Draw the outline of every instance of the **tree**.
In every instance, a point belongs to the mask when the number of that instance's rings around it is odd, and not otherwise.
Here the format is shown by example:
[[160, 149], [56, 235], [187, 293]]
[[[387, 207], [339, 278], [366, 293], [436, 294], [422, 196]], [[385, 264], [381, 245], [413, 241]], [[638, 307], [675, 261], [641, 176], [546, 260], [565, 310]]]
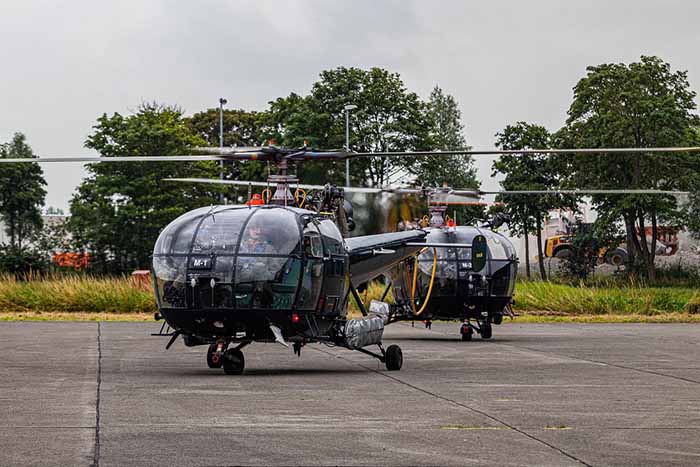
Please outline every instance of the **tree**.
[[[225, 147], [256, 146], [264, 145], [269, 137], [271, 132], [267, 125], [268, 118], [265, 112], [248, 111], [241, 109], [223, 109], [223, 141]], [[207, 146], [218, 147], [220, 143], [220, 110], [216, 108], [211, 108], [183, 119], [193, 134], [202, 138]], [[257, 181], [266, 180], [266, 164], [256, 161], [239, 161], [234, 163], [225, 163], [227, 178]]]
[[[223, 109], [224, 146], [228, 147], [237, 146], [258, 146], [264, 144], [266, 136], [265, 116], [264, 112], [247, 111], [242, 109]], [[218, 147], [220, 142], [220, 110], [216, 108], [211, 108], [204, 111], [196, 113], [190, 117], [184, 119], [184, 121], [194, 135], [201, 137], [205, 142], [206, 146]]]
[[[534, 229], [536, 233], [540, 275], [546, 280], [542, 242], [542, 221], [548, 217], [548, 213], [553, 209], [574, 206], [573, 200], [556, 195], [509, 195], [496, 198], [505, 203], [505, 210], [511, 219], [509, 226], [513, 233], [523, 235], [526, 240], [526, 273], [530, 279], [528, 235]], [[558, 187], [558, 177], [554, 165], [548, 156], [537, 154], [517, 154], [513, 155], [502, 155], [493, 164], [493, 175], [501, 174], [506, 175], [500, 184], [504, 190], [550, 190]], [[551, 135], [545, 127], [520, 121], [513, 125], [509, 125], [501, 132], [496, 134], [496, 146], [503, 150], [546, 149], [550, 147]]]
[[[353, 104], [358, 107], [352, 111], [350, 122], [350, 149], [359, 152], [386, 151], [399, 151], [429, 149], [430, 125], [427, 106], [416, 94], [407, 90], [399, 75], [380, 68], [363, 69], [339, 67], [335, 69], [323, 71], [307, 97], [294, 94], [270, 103], [270, 123], [281, 144], [289, 146], [301, 146], [305, 140], [311, 146], [322, 149], [345, 148], [345, 105]], [[410, 167], [415, 162], [407, 159], [375, 158], [364, 158], [351, 160], [351, 177], [353, 185], [378, 186], [388, 184], [391, 173]], [[341, 184], [344, 180], [344, 164], [337, 166], [324, 162], [322, 166], [312, 163], [306, 163], [303, 168], [305, 180], [316, 183], [331, 181]]]
[[[307, 145], [316, 149], [327, 149], [340, 148], [345, 146], [335, 146], [328, 142], [327, 136], [332, 125], [327, 115], [320, 114], [315, 108], [311, 96], [302, 96], [292, 92], [289, 96], [279, 98], [269, 103], [270, 107], [265, 116], [266, 129], [268, 139], [279, 145], [292, 148], [301, 147]], [[306, 183], [317, 184], [323, 184], [330, 182], [344, 185], [344, 165], [328, 162], [306, 162], [297, 168], [297, 173]]]
[[[71, 202], [71, 217], [69, 227], [77, 243], [91, 253], [91, 261], [97, 270], [104, 272], [123, 273], [133, 269], [147, 267], [157, 235], [169, 222], [185, 212], [197, 207], [215, 204], [220, 189], [206, 185], [186, 185], [163, 181], [169, 177], [193, 177], [216, 178], [219, 169], [214, 162], [195, 162], [191, 163], [163, 162], [135, 163], [95, 164], [88, 166], [89, 175], [79, 187]], [[201, 138], [192, 134], [182, 118], [182, 113], [178, 108], [144, 103], [135, 114], [127, 116], [115, 113], [111, 116], [104, 114], [98, 119], [93, 131], [84, 144], [104, 156], [170, 155], [186, 153], [188, 148], [206, 144]]]
[[[15, 164], [0, 164], [0, 217], [5, 225], [5, 229], [10, 241], [10, 246], [14, 249], [21, 249], [31, 236], [42, 228], [41, 208], [44, 203], [46, 192], [44, 188], [46, 184], [41, 167], [35, 163], [19, 163]], [[0, 145], [0, 158], [30, 158], [35, 157], [23, 134], [15, 133], [11, 141]]]
[[0, 272], [14, 274], [16, 278], [21, 280], [26, 279], [31, 275], [45, 273], [49, 267], [48, 257], [38, 250], [30, 246], [16, 246], [4, 244], [0, 246]]
[[564, 258], [562, 266], [565, 273], [571, 277], [585, 280], [597, 267], [600, 250], [608, 251], [616, 245], [618, 236], [615, 222], [600, 216], [593, 224], [583, 223], [580, 218], [576, 218], [574, 223], [570, 226], [569, 235], [571, 239], [571, 247], [568, 256]]
[[[694, 169], [687, 171], [694, 177], [688, 182], [690, 194], [687, 199], [682, 204], [683, 225], [687, 227], [695, 239], [700, 239], [700, 157], [696, 157], [690, 165]], [[691, 133], [690, 146], [700, 146], [700, 127], [695, 127]]]
[[51, 258], [56, 254], [65, 252], [69, 253], [81, 249], [75, 244], [74, 240], [71, 236], [69, 228], [69, 219], [66, 218], [52, 222], [47, 222], [43, 229], [32, 238], [32, 244], [36, 250], [42, 253], [45, 258]]
[[[445, 94], [439, 86], [435, 86], [430, 95], [428, 106], [428, 116], [430, 127], [430, 145], [433, 150], [468, 150], [472, 148], [467, 145], [463, 132], [464, 126], [461, 121], [461, 112], [453, 95]], [[473, 159], [470, 155], [461, 155], [457, 156], [431, 157], [419, 158], [412, 170], [423, 185], [430, 186], [439, 186], [446, 182], [453, 187], [479, 189], [479, 184], [476, 175]]]
[[[673, 147], [686, 146], [695, 136], [693, 129], [698, 123], [698, 116], [690, 112], [695, 109], [695, 92], [690, 89], [686, 71], [672, 71], [670, 65], [657, 57], [642, 56], [640, 61], [629, 64], [605, 64], [588, 67], [586, 76], [577, 83], [565, 126], [557, 135], [558, 144], [567, 147]], [[567, 173], [569, 185], [581, 188], [615, 189], [628, 188], [663, 189], [686, 189], [693, 178], [694, 169], [697, 165], [697, 156], [688, 155], [639, 153], [592, 156], [584, 155], [568, 158], [563, 173]], [[654, 264], [659, 222], [678, 218], [678, 207], [674, 198], [657, 196], [609, 196], [593, 196], [593, 205], [598, 212], [608, 218], [621, 217], [624, 221], [631, 269], [640, 272], [653, 280], [655, 276]], [[646, 233], [649, 225], [652, 234]]]

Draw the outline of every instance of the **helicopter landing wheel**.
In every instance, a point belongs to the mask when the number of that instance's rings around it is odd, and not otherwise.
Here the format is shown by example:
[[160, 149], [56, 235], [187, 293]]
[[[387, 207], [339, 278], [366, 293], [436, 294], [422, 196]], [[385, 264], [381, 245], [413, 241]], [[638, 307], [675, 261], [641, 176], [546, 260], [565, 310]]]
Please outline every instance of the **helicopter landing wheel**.
[[243, 353], [238, 349], [228, 349], [223, 355], [222, 359], [224, 372], [228, 375], [238, 375], [242, 374], [245, 366], [245, 359]]
[[482, 339], [490, 339], [492, 336], [492, 326], [490, 322], [484, 322], [480, 323], [480, 332]]
[[221, 368], [223, 363], [223, 353], [217, 352], [218, 344], [214, 343], [209, 346], [206, 357], [207, 363], [209, 368]]
[[473, 332], [474, 332], [470, 325], [466, 323], [465, 323], [461, 325], [460, 332], [462, 340], [463, 341], [470, 341], [472, 340]]
[[397, 371], [401, 369], [403, 361], [402, 350], [398, 345], [390, 345], [386, 350], [384, 358], [386, 367], [388, 371]]

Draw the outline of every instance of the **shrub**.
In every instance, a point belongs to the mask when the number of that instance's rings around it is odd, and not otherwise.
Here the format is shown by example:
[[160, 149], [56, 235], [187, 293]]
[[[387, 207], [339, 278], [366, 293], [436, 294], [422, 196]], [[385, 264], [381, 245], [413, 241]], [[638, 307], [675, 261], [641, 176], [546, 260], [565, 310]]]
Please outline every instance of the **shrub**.
[[49, 262], [45, 256], [39, 252], [33, 249], [25, 247], [18, 247], [7, 245], [0, 245], [0, 272], [12, 274], [16, 277], [21, 277], [33, 273], [42, 273], [47, 271], [49, 266]]

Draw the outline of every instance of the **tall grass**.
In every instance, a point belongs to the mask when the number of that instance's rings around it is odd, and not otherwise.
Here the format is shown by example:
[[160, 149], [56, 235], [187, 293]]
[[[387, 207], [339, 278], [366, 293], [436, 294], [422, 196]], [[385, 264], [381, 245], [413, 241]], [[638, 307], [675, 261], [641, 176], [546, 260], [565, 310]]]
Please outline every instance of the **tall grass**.
[[80, 275], [71, 276], [52, 276], [39, 279], [29, 277], [28, 280], [20, 281], [8, 276], [0, 277], [0, 311], [104, 312], [117, 313], [150, 313], [157, 309], [153, 291], [147, 287], [134, 283], [132, 279], [127, 277], [116, 277], [102, 278]]
[[582, 284], [559, 284], [535, 281], [519, 281], [516, 287], [515, 309], [523, 311], [546, 311], [567, 314], [630, 314], [651, 315], [671, 312], [700, 313], [700, 289], [685, 287], [646, 287], [642, 284], [632, 282], [612, 285], [601, 281], [594, 285]]

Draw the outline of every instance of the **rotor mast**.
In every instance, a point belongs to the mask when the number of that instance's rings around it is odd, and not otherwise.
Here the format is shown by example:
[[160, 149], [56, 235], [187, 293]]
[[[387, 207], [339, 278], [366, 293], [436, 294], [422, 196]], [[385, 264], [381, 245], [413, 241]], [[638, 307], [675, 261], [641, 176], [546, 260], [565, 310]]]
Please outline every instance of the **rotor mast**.
[[[428, 226], [438, 228], [445, 226], [445, 213], [448, 207], [447, 198], [450, 192], [450, 188], [446, 186], [439, 188], [430, 188], [427, 193], [428, 201], [428, 210], [430, 217]], [[444, 203], [439, 199], [443, 197]]]
[[296, 206], [296, 199], [290, 189], [291, 184], [300, 182], [296, 176], [288, 174], [288, 160], [284, 157], [277, 161], [278, 174], [270, 174], [268, 177], [268, 182], [270, 185], [275, 184], [276, 186], [274, 193], [269, 200], [269, 204], [285, 206], [291, 205]]

